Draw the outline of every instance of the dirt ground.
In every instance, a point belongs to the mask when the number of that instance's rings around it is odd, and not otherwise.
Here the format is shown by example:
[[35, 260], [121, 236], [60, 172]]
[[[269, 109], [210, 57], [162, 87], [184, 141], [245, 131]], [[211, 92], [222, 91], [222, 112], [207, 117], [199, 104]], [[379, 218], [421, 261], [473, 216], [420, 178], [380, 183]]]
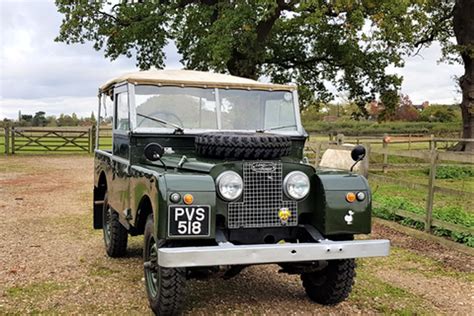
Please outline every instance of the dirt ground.
[[[130, 238], [128, 258], [111, 259], [106, 256], [103, 248], [102, 231], [93, 231], [91, 213], [93, 158], [86, 156], [18, 156], [14, 157], [0, 157], [0, 213], [3, 217], [0, 222], [0, 314], [18, 313], [111, 314], [150, 314], [145, 295], [141, 254], [142, 237]], [[205, 281], [189, 281], [185, 314], [373, 314], [378, 313], [401, 314], [471, 314], [474, 309], [474, 257], [433, 242], [417, 239], [381, 224], [375, 224], [372, 238], [390, 238], [394, 246], [390, 257], [358, 260], [358, 274], [353, 292], [347, 301], [333, 307], [326, 307], [315, 304], [307, 299], [298, 277], [279, 273], [276, 265], [250, 267], [232, 280], [213, 279]]]

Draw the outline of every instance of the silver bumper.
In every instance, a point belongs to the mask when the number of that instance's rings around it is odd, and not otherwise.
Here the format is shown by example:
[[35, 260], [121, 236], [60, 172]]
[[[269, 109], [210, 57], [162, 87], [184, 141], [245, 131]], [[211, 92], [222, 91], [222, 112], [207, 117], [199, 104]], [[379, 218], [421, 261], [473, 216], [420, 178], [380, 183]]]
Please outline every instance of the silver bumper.
[[160, 248], [158, 256], [158, 264], [163, 267], [188, 267], [247, 264], [256, 264], [326, 260], [384, 256], [389, 256], [390, 243], [389, 240], [366, 240], [344, 241], [332, 241], [326, 240], [318, 243], [298, 243], [243, 245], [234, 245], [230, 243], [223, 243], [217, 246], [190, 247]]

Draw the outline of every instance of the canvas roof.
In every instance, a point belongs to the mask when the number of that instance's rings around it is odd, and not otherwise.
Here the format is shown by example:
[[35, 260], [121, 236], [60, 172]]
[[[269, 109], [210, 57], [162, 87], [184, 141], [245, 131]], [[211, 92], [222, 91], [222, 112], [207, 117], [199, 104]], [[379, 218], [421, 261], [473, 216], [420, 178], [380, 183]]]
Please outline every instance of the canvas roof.
[[297, 88], [293, 85], [285, 85], [265, 83], [246, 78], [217, 73], [188, 70], [149, 70], [125, 74], [116, 78], [110, 80], [100, 87], [101, 91], [107, 90], [115, 84], [123, 82], [128, 82], [136, 84], [181, 85], [187, 86], [202, 87], [233, 88], [246, 89], [269, 90], [284, 90], [291, 91]]

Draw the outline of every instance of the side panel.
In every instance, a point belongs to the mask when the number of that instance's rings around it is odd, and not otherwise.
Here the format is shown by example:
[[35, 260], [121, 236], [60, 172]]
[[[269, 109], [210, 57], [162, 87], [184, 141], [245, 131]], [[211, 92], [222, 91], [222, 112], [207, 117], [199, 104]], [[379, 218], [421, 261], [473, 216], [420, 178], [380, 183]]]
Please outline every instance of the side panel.
[[[95, 150], [94, 182], [95, 188], [97, 188], [100, 175], [104, 173], [106, 177], [108, 201], [112, 208], [119, 212], [119, 216], [123, 217], [124, 215], [123, 211], [129, 207], [130, 200], [129, 196], [129, 165], [127, 160], [113, 156], [111, 153], [99, 150]], [[99, 207], [94, 207], [95, 210], [99, 210]]]
[[154, 171], [132, 166], [130, 176], [130, 206], [131, 210], [130, 214], [131, 216], [128, 221], [130, 222], [132, 226], [137, 227], [144, 224], [148, 215], [140, 212], [144, 212], [147, 210], [140, 210], [139, 207], [144, 197], [148, 198], [151, 204], [151, 210], [155, 214], [155, 221], [157, 218], [159, 207], [160, 196], [159, 187], [159, 179], [162, 175]]

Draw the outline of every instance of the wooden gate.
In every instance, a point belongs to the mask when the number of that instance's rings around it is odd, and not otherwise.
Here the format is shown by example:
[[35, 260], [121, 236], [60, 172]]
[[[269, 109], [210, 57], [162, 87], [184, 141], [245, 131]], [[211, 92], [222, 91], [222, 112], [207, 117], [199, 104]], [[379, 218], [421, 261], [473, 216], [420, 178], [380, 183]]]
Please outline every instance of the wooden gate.
[[19, 152], [73, 152], [71, 153], [84, 152], [90, 153], [93, 151], [92, 128], [74, 129], [64, 129], [56, 128], [52, 129], [32, 128], [13, 128], [11, 131], [11, 150], [12, 154]]

